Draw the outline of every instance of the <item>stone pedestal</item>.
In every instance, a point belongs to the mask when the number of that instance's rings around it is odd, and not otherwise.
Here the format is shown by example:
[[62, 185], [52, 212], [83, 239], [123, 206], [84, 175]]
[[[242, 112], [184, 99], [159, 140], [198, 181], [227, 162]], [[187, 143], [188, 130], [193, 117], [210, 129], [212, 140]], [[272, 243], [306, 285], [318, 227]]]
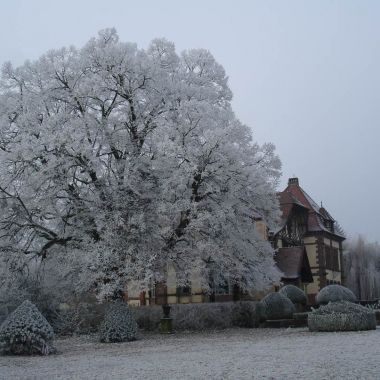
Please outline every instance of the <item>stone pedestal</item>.
[[160, 323], [160, 333], [166, 334], [170, 334], [173, 333], [172, 322], [172, 318], [168, 317], [161, 318]]

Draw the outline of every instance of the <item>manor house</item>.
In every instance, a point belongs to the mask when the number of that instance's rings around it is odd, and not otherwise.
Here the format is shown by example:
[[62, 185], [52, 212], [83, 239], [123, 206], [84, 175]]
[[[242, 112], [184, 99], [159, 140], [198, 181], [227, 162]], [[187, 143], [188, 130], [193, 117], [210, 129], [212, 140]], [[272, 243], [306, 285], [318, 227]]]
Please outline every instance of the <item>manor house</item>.
[[315, 301], [315, 297], [319, 290], [328, 284], [341, 284], [344, 280], [342, 266], [342, 243], [345, 239], [344, 235], [337, 223], [326, 209], [318, 204], [301, 188], [298, 178], [290, 178], [284, 191], [278, 194], [282, 215], [281, 223], [277, 231], [271, 231], [269, 238], [277, 252], [275, 259], [279, 269], [283, 272], [282, 283], [287, 284], [294, 284], [304, 289], [312, 305]]

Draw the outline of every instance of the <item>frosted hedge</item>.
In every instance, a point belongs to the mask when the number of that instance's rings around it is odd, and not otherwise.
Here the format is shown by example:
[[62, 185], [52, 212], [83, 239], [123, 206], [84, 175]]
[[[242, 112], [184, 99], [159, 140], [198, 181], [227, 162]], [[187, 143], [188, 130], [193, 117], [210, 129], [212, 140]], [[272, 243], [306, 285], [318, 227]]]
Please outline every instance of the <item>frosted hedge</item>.
[[360, 305], [345, 301], [338, 301], [336, 302], [332, 302], [327, 305], [323, 306], [309, 314], [308, 319], [308, 326], [310, 331], [348, 331], [371, 330], [376, 329], [376, 320], [374, 311]]

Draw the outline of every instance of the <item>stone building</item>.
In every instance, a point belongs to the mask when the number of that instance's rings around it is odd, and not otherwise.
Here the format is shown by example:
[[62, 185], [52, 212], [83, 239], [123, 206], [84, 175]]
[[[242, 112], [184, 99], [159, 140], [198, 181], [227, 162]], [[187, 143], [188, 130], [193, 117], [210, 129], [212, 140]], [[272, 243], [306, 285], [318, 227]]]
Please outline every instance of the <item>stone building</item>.
[[278, 229], [270, 234], [270, 240], [277, 251], [276, 260], [278, 267], [284, 274], [283, 283], [292, 283], [304, 289], [308, 296], [310, 303], [314, 303], [316, 295], [320, 289], [329, 284], [341, 284], [343, 280], [342, 263], [342, 243], [345, 238], [338, 225], [326, 209], [319, 205], [300, 187], [298, 178], [290, 178], [286, 189], [278, 194], [282, 215], [281, 222]]

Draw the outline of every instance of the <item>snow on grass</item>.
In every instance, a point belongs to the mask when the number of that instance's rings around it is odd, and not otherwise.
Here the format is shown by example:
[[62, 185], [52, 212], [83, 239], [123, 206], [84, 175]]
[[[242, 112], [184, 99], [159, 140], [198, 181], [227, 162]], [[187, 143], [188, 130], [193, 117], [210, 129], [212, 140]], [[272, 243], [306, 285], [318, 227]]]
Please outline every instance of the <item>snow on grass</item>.
[[59, 354], [47, 357], [0, 357], [0, 379], [176, 379], [292, 379], [297, 378], [320, 379], [376, 379], [380, 371], [380, 330], [360, 332], [312, 333], [305, 328], [297, 329], [232, 329], [218, 332], [196, 333], [179, 333], [172, 335], [144, 334], [141, 339], [134, 342], [111, 344], [97, 343], [97, 336], [82, 336], [56, 340]]

